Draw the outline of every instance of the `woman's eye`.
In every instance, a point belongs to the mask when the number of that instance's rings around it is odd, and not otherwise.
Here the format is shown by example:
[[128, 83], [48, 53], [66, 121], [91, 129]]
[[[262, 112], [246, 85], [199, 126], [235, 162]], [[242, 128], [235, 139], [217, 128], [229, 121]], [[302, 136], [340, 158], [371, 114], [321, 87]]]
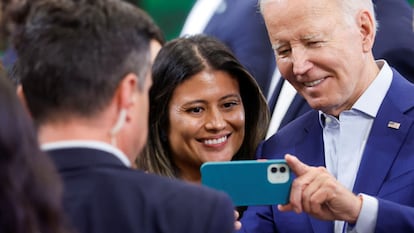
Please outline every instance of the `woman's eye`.
[[202, 112], [203, 109], [200, 107], [193, 107], [195, 108], [191, 108], [186, 111], [189, 112], [194, 113], [198, 113]]
[[234, 106], [238, 105], [238, 102], [226, 102], [228, 103], [224, 103], [223, 106], [225, 108], [230, 108]]

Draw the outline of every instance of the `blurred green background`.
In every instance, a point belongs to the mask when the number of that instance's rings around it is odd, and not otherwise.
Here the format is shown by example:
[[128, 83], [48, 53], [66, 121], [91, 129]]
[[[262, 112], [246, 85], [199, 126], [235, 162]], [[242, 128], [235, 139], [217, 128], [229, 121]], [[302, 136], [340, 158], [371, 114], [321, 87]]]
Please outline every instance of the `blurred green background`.
[[190, 12], [191, 8], [196, 0], [141, 0], [141, 7], [150, 14], [159, 26], [163, 31], [167, 40], [169, 40], [178, 36], [184, 23], [188, 13]]
[[125, 0], [138, 6], [143, 9], [150, 14], [157, 24], [162, 30], [167, 40], [170, 40], [174, 38], [178, 37], [185, 20], [193, 5], [197, 0]]

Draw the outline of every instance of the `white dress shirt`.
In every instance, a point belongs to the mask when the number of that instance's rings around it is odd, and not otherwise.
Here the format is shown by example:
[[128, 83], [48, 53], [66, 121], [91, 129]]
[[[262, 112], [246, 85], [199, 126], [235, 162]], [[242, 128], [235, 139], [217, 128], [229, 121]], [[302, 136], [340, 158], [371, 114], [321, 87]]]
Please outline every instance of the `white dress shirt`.
[[[323, 129], [326, 169], [343, 185], [349, 190], [352, 190], [365, 146], [374, 120], [382, 102], [391, 84], [393, 74], [391, 69], [385, 61], [381, 60], [376, 63], [381, 69], [377, 77], [352, 107], [351, 109], [340, 113], [339, 118], [320, 112], [320, 122]], [[363, 232], [365, 233], [374, 232], [378, 211], [378, 201], [376, 198], [363, 194], [363, 205], [355, 227], [346, 229], [347, 232]], [[335, 221], [335, 233], [340, 233], [344, 232], [344, 221]]]

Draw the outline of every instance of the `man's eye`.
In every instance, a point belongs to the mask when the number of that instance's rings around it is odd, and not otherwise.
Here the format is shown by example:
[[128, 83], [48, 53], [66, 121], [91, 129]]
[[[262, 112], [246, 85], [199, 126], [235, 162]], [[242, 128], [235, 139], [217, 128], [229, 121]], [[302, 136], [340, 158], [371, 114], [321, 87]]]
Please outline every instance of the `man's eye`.
[[277, 51], [277, 55], [282, 57], [286, 56], [290, 53], [291, 49], [280, 49], [278, 50]]
[[306, 44], [310, 47], [317, 47], [321, 46], [322, 42], [323, 41], [310, 41]]

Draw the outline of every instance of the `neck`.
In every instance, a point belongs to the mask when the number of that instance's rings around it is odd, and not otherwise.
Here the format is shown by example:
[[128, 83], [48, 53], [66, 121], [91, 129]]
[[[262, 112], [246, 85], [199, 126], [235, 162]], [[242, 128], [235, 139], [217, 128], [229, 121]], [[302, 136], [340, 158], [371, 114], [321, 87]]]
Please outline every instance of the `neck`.
[[59, 141], [68, 140], [93, 140], [105, 142], [110, 144], [111, 142], [109, 134], [109, 129], [106, 129], [106, 127], [98, 121], [82, 120], [75, 119], [77, 120], [68, 120], [56, 122], [48, 122], [41, 125], [38, 129], [39, 135], [39, 139], [41, 144]]
[[366, 68], [361, 69], [362, 71], [358, 76], [360, 77], [359, 82], [356, 86], [355, 92], [353, 96], [343, 105], [340, 106], [336, 108], [328, 109], [320, 109], [324, 112], [328, 114], [336, 117], [339, 118], [340, 113], [347, 110], [350, 110], [352, 107], [361, 96], [375, 79], [378, 75], [380, 71], [380, 68], [379, 68], [371, 54], [369, 55], [369, 62], [365, 63], [364, 67]]
[[185, 169], [180, 168], [179, 180], [180, 179], [190, 183], [201, 184], [201, 174], [199, 170], [200, 169], [193, 169], [188, 167]]

